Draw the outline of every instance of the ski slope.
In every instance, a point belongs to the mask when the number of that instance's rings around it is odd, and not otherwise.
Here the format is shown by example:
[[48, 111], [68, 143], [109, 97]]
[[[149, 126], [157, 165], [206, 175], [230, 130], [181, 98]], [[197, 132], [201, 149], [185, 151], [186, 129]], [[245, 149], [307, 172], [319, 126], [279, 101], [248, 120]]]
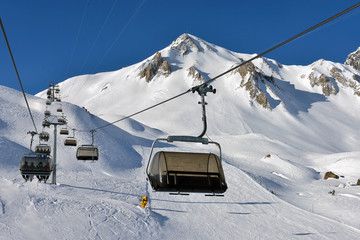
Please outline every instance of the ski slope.
[[[239, 86], [237, 75], [233, 74], [213, 84], [217, 91], [215, 95], [207, 94], [208, 137], [221, 144], [223, 152], [223, 166], [228, 187], [223, 197], [209, 197], [202, 194], [192, 194], [188, 196], [154, 192], [146, 181], [145, 172], [151, 145], [155, 138], [170, 135], [197, 135], [202, 131], [201, 108], [197, 103], [199, 96], [191, 93], [138, 116], [98, 130], [95, 134], [95, 144], [99, 147], [100, 157], [96, 163], [77, 161], [75, 155], [76, 148], [63, 146], [64, 137], [58, 134], [57, 169], [57, 185], [24, 181], [17, 167], [22, 154], [28, 151], [30, 136], [25, 133], [33, 129], [21, 92], [0, 85], [0, 239], [161, 239], [360, 239], [360, 225], [359, 214], [360, 188], [356, 183], [360, 175], [359, 129], [360, 119], [356, 114], [360, 102], [353, 90], [339, 86], [340, 91], [336, 95], [324, 96], [319, 88], [314, 88], [307, 82], [301, 80], [300, 76], [319, 66], [313, 66], [284, 66], [273, 73], [282, 94], [273, 95], [276, 107], [271, 110], [263, 108], [251, 99], [247, 91]], [[140, 67], [152, 59], [114, 72], [74, 77], [60, 84], [63, 110], [69, 121], [69, 126], [85, 132], [75, 132], [79, 144], [91, 143], [90, 129], [96, 128], [179, 93], [194, 85], [194, 79], [188, 76], [186, 69], [196, 63], [195, 67], [202, 73], [210, 73], [212, 69], [223, 69], [232, 65], [240, 58], [245, 59], [251, 55], [233, 53], [193, 37], [202, 48], [203, 52], [196, 52], [194, 46], [187, 56], [177, 55], [168, 47], [161, 55], [171, 63], [174, 71], [168, 76], [158, 75], [148, 83], [138, 75]], [[44, 92], [35, 96], [27, 95], [39, 132], [45, 108]], [[204, 146], [177, 146], [164, 144], [158, 147], [170, 149], [205, 151]], [[142, 195], [149, 195], [149, 208], [141, 210], [138, 206]], [[340, 175], [339, 179], [322, 180], [326, 171], [332, 171]], [[271, 71], [262, 59], [255, 64], [264, 72]], [[48, 109], [54, 113], [59, 103], [53, 103]], [[50, 145], [53, 140], [53, 128], [50, 128]], [[333, 65], [324, 61], [322, 67]], [[276, 61], [266, 60], [275, 65]], [[335, 194], [328, 194], [335, 189]]]
[[[275, 238], [282, 239], [332, 239], [337, 238], [356, 239], [360, 236], [357, 204], [360, 196], [359, 188], [346, 184], [359, 173], [346, 171], [346, 164], [340, 165], [346, 175], [341, 181], [333, 180], [324, 181], [319, 178], [321, 174], [313, 169], [273, 155], [269, 158], [264, 158], [262, 151], [248, 153], [235, 151], [228, 140], [219, 138], [225, 150], [224, 169], [229, 188], [224, 197], [207, 197], [202, 194], [192, 194], [188, 196], [173, 196], [166, 193], [156, 193], [151, 191], [146, 183], [144, 173], [150, 146], [153, 136], [163, 134], [158, 130], [149, 128], [136, 122], [123, 124], [131, 131], [145, 134], [142, 138], [116, 127], [100, 130], [96, 134], [96, 142], [100, 150], [100, 160], [95, 163], [85, 163], [76, 161], [74, 148], [59, 144], [58, 155], [57, 185], [24, 182], [17, 168], [19, 154], [25, 152], [30, 138], [26, 134], [27, 129], [31, 128], [21, 94], [14, 90], [1, 86], [1, 106], [15, 111], [17, 118], [2, 111], [1, 151], [5, 158], [1, 157], [0, 198], [1, 206], [0, 225], [1, 239], [37, 239], [41, 238], [68, 239], [157, 239], [161, 238], [172, 239], [213, 239], [246, 238], [263, 239]], [[69, 124], [77, 128], [95, 127], [104, 124], [104, 121], [71, 104], [63, 103], [64, 112], [69, 116]], [[319, 170], [327, 170], [341, 158], [357, 161], [358, 152], [337, 155], [309, 156], [306, 160]], [[233, 144], [240, 145], [247, 143], [251, 145], [257, 143], [259, 148], [267, 144], [276, 147], [277, 143], [253, 134], [253, 136], [233, 137]], [[33, 108], [36, 122], [41, 123], [42, 113], [45, 109], [45, 100], [28, 95], [31, 106], [38, 106]], [[145, 211], [137, 207], [140, 195], [149, 194], [151, 207]], [[85, 134], [76, 135], [81, 143], [89, 141], [89, 136]], [[334, 197], [326, 192], [333, 189], [337, 190]], [[285, 150], [277, 155], [289, 155]], [[62, 136], [58, 136], [61, 142]]]

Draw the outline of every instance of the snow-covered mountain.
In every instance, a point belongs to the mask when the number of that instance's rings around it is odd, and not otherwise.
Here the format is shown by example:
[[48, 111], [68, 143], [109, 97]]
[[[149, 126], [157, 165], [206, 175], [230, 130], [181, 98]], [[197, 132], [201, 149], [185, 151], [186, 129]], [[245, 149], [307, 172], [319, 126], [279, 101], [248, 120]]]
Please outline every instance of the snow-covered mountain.
[[[77, 162], [74, 148], [58, 145], [58, 185], [25, 183], [19, 173], [18, 162], [21, 154], [27, 151], [30, 139], [26, 132], [33, 129], [20, 92], [4, 87], [0, 87], [0, 219], [0, 239], [37, 239], [41, 238], [68, 239], [234, 239], [332, 239], [337, 238], [356, 239], [360, 237], [359, 203], [360, 195], [359, 188], [356, 184], [360, 174], [359, 128], [360, 118], [356, 113], [360, 105], [359, 86], [360, 72], [352, 60], [343, 64], [320, 60], [308, 66], [287, 66], [266, 58], [260, 58], [218, 79], [212, 84], [217, 90], [216, 94], [208, 93], [207, 102], [208, 129], [207, 136], [221, 144], [223, 151], [223, 165], [228, 188], [224, 197], [207, 197], [202, 194], [192, 194], [188, 196], [174, 196], [163, 193], [152, 192], [145, 179], [144, 173], [152, 141], [156, 138], [171, 135], [197, 135], [202, 131], [201, 112], [198, 94], [190, 93], [135, 117], [98, 130], [95, 134], [95, 143], [99, 146], [100, 158], [96, 164]], [[60, 83], [62, 106], [72, 128], [87, 130], [98, 127], [167, 99], [219, 74], [254, 55], [235, 53], [188, 34], [183, 34], [166, 48], [141, 62], [117, 71], [74, 77]], [[28, 96], [38, 128], [41, 129], [46, 95], [45, 91], [35, 96]], [[146, 211], [137, 208], [140, 195], [149, 194], [151, 208]], [[90, 132], [77, 132], [76, 136], [80, 144], [90, 142]], [[338, 179], [323, 179], [327, 170], [338, 174]], [[190, 149], [194, 151], [204, 151], [203, 146], [194, 145]], [[50, 105], [49, 110], [55, 113], [57, 104]], [[190, 150], [186, 146], [179, 146], [178, 150]]]

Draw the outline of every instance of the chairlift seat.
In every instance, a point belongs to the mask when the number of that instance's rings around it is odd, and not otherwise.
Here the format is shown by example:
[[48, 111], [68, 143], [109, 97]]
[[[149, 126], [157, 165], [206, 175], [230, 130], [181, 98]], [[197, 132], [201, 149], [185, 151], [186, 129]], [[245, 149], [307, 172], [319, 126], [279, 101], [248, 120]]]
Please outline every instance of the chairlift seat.
[[60, 132], [61, 135], [68, 135], [69, 133], [68, 129], [61, 129]]
[[51, 151], [51, 147], [49, 145], [45, 144], [40, 144], [35, 147], [35, 152], [38, 153], [42, 153], [50, 155]]
[[47, 132], [41, 132], [39, 135], [40, 140], [47, 141], [49, 140], [50, 136], [51, 135]]
[[48, 110], [45, 110], [44, 113], [45, 116], [50, 116], [51, 114], [52, 113]]
[[193, 192], [216, 193], [224, 193], [227, 189], [225, 178], [220, 159], [216, 154], [210, 153], [200, 153], [178, 152], [174, 152], [160, 151], [155, 154], [151, 162], [150, 168], [147, 170], [148, 178], [152, 187], [156, 191], [179, 192]]
[[92, 145], [81, 145], [81, 146], [77, 148], [77, 152], [76, 154], [77, 160], [98, 160], [99, 154], [98, 149], [96, 146]]
[[52, 170], [52, 159], [50, 155], [42, 153], [38, 153], [30, 152], [32, 153], [25, 154], [21, 157], [19, 165], [19, 168], [23, 176], [29, 176], [33, 175], [40, 176], [49, 176]]
[[66, 119], [61, 117], [59, 118], [58, 119], [59, 124], [60, 123], [64, 123], [65, 124], [66, 123]]
[[76, 139], [72, 137], [69, 137], [65, 139], [64, 144], [66, 146], [75, 146], [77, 145], [77, 141]]
[[51, 100], [47, 100], [46, 103], [46, 105], [51, 105]]
[[43, 127], [49, 127], [50, 126], [50, 122], [46, 120], [44, 120], [42, 124]]
[[57, 111], [58, 112], [62, 112], [62, 108], [58, 108]]

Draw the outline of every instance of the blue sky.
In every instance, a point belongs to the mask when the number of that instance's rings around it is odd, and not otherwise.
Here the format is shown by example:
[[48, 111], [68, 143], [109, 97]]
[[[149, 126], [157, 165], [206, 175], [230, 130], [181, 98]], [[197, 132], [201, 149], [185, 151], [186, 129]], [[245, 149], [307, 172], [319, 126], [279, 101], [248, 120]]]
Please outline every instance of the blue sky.
[[[50, 81], [57, 83], [73, 76], [116, 70], [139, 62], [165, 47], [183, 33], [187, 32], [212, 43], [236, 52], [247, 53], [259, 53], [279, 43], [358, 2], [358, 1], [319, 0], [313, 1], [305, 0], [281, 0], [267, 1], [263, 0], [223, 1], [202, 0], [196, 1], [138, 0], [0, 0], [0, 13], [26, 93], [35, 94], [47, 88]], [[360, 7], [321, 28], [266, 55], [284, 64], [308, 65], [321, 58], [336, 62], [344, 62], [348, 54], [360, 47]], [[0, 36], [0, 84], [16, 89], [20, 89], [3, 36]], [[213, 69], [218, 74], [228, 69]]]

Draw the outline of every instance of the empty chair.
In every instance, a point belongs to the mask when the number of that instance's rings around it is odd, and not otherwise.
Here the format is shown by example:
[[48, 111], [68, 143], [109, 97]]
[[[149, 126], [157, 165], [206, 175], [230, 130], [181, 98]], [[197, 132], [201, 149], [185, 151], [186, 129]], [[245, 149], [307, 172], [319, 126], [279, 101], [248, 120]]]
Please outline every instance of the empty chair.
[[61, 99], [60, 98], [56, 98], [57, 103], [58, 102], [61, 102]]
[[64, 128], [60, 130], [60, 134], [63, 135], [68, 135], [69, 133], [68, 129]]
[[177, 152], [170, 152], [160, 151], [155, 154], [149, 171], [149, 180], [153, 189], [157, 191], [194, 192], [203, 192], [222, 193], [226, 191], [227, 186], [219, 157], [212, 153], [199, 153]]
[[50, 137], [50, 134], [48, 132], [42, 131], [44, 132], [39, 133], [39, 139], [43, 141], [48, 141]]
[[51, 105], [52, 100], [51, 102], [51, 100], [47, 100], [46, 103], [46, 105]]
[[51, 89], [48, 89], [47, 92], [47, 96], [50, 96], [52, 93]]
[[50, 116], [51, 114], [52, 113], [48, 110], [45, 110], [44, 113], [45, 116]]
[[[217, 194], [223, 193], [227, 190], [227, 186], [224, 173], [222, 168], [221, 157], [221, 148], [219, 144], [204, 138], [188, 136], [170, 136], [167, 138], [162, 138], [154, 140], [146, 170], [146, 172], [150, 183], [154, 191], [179, 192], [197, 192]], [[220, 154], [219, 156], [213, 153], [181, 152], [159, 151], [151, 158], [155, 143], [160, 140], [169, 142], [173, 142], [177, 141], [182, 142], [209, 144], [214, 144], [218, 147]]]
[[42, 153], [50, 155], [51, 151], [51, 147], [49, 145], [45, 144], [40, 144], [35, 147], [35, 152], [38, 153]]
[[96, 146], [92, 145], [81, 145], [81, 146], [77, 148], [77, 152], [76, 154], [77, 160], [90, 160], [95, 161], [93, 160], [98, 160], [99, 154], [98, 149]]
[[60, 89], [56, 88], [55, 91], [55, 93], [59, 93], [60, 91]]
[[66, 146], [76, 146], [77, 144], [77, 140], [73, 137], [69, 137], [65, 139], [64, 144]]
[[19, 165], [19, 169], [23, 177], [27, 182], [28, 180], [32, 181], [32, 180], [35, 175], [39, 180], [40, 181], [44, 180], [42, 181], [46, 182], [50, 175], [52, 171], [52, 159], [50, 155], [42, 153], [38, 153], [30, 152], [32, 153], [25, 154], [21, 157]]
[[60, 107], [61, 108], [57, 108], [57, 112], [62, 112], [62, 108]]

